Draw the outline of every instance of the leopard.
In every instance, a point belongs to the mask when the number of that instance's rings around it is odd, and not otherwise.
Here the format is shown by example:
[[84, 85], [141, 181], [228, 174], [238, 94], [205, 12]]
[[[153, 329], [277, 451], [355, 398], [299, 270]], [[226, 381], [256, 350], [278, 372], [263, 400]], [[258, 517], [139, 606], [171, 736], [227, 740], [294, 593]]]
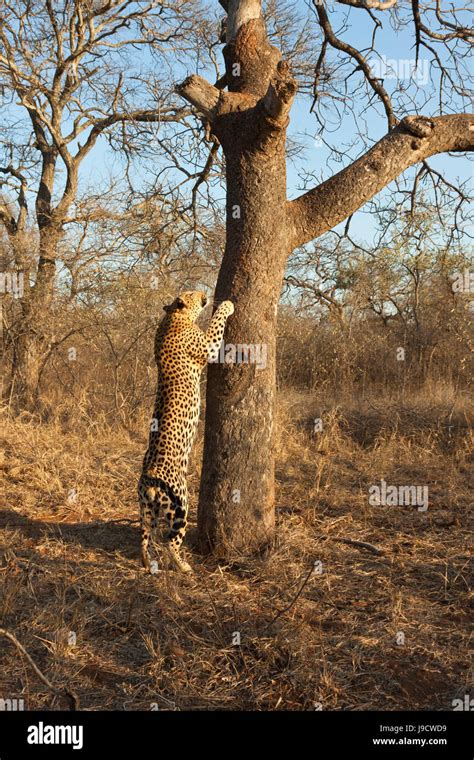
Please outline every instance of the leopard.
[[190, 452], [196, 435], [200, 414], [200, 396], [201, 374], [209, 360], [214, 361], [222, 341], [227, 320], [234, 312], [234, 305], [229, 299], [220, 303], [212, 317], [206, 332], [195, 323], [208, 301], [204, 291], [186, 291], [179, 294], [171, 304], [164, 306], [165, 315], [157, 328], [154, 344], [154, 356], [158, 372], [157, 388], [147, 450], [144, 456], [138, 487], [141, 536], [141, 558], [145, 570], [150, 573], [157, 572], [158, 562], [151, 562], [150, 545], [153, 540], [160, 512], [164, 513], [169, 529], [164, 547], [173, 568], [185, 573], [192, 572], [192, 568], [180, 552], [186, 532], [189, 507], [187, 476]]

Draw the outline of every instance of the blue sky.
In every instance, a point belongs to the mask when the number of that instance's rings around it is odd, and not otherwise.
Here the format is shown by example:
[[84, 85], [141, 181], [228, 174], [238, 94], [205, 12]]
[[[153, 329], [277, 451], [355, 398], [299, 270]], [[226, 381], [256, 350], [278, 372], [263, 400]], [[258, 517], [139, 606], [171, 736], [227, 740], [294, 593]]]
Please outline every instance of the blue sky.
[[[356, 126], [350, 113], [346, 114], [339, 125], [322, 136], [329, 141], [329, 149], [317, 139], [320, 128], [314, 114], [310, 114], [311, 98], [298, 94], [293, 107], [288, 135], [291, 140], [296, 140], [303, 149], [297, 160], [288, 162], [288, 194], [290, 198], [298, 195], [302, 188], [302, 172], [314, 171], [313, 185], [325, 179], [341, 169], [387, 132], [386, 121], [380, 106], [376, 105], [357, 125], [362, 134], [357, 140]], [[105, 138], [101, 138], [81, 166], [80, 182], [83, 189], [105, 185], [110, 176], [120, 180], [124, 177], [124, 161], [111, 150]], [[343, 24], [347, 27], [339, 34], [342, 39], [359, 49], [369, 48], [373, 26], [366, 11], [328, 4], [328, 13], [335, 32], [338, 33]], [[393, 30], [390, 12], [375, 13], [384, 26], [378, 32], [377, 50], [388, 64], [414, 59], [412, 27]], [[443, 155], [430, 158], [430, 164], [452, 183], [472, 179], [472, 164], [466, 158]], [[424, 115], [438, 115], [439, 109], [436, 100], [427, 98], [432, 82], [423, 83], [411, 99], [401, 97], [395, 114], [399, 117], [420, 110]], [[361, 241], [370, 241], [374, 231], [373, 218], [367, 207], [354, 215], [351, 230], [354, 237]], [[191, 54], [188, 65], [175, 62], [171, 56], [169, 62], [177, 81], [195, 71], [212, 79], [215, 75], [201, 66], [197, 68]], [[142, 161], [137, 162], [132, 172], [137, 185], [147, 181], [160, 163], [157, 156], [156, 165]], [[295, 0], [295, 14], [304, 19], [315, 19], [314, 7], [305, 0]], [[353, 145], [348, 156], [338, 161], [332, 148], [340, 148], [352, 141]], [[317, 33], [310, 38], [309, 45], [315, 57], [319, 52], [322, 36]], [[223, 15], [216, 0], [207, 4], [217, 21]], [[146, 54], [140, 53], [141, 58], [136, 63], [143, 71], [153, 63]], [[426, 73], [427, 54], [422, 50], [419, 73]], [[353, 75], [349, 81], [351, 86], [362, 83], [362, 75]], [[395, 81], [386, 76], [385, 85], [389, 91], [394, 87]], [[402, 16], [408, 0], [398, 0]], [[364, 108], [367, 104], [367, 98], [360, 98], [357, 107]], [[466, 110], [453, 100], [452, 107], [453, 111]], [[409, 77], [404, 84], [407, 88], [413, 87]], [[188, 158], [191, 167], [195, 161], [191, 152]], [[222, 55], [217, 53], [222, 72]], [[325, 97], [324, 105], [330, 104], [330, 97]], [[349, 61], [347, 72], [355, 66]], [[330, 52], [328, 58], [334, 60], [334, 55]]]
[[[376, 15], [383, 22], [383, 28], [377, 32], [377, 51], [384, 56], [389, 76], [393, 75], [392, 66], [402, 61], [415, 61], [414, 37], [411, 26], [396, 32], [391, 28], [389, 14], [381, 12]], [[360, 49], [368, 49], [371, 43], [372, 25], [368, 23], [368, 17], [362, 10], [333, 5], [329, 14], [333, 29], [337, 32], [338, 24], [347, 19], [348, 29], [341, 34], [341, 39]], [[322, 148], [314, 148], [314, 136], [317, 125], [314, 117], [309, 113], [308, 100], [299, 98], [296, 103], [292, 113], [292, 125], [289, 135], [296, 131], [307, 134], [308, 158], [316, 167], [318, 163], [323, 166], [329, 154]], [[429, 159], [432, 166], [445, 174], [448, 179], [455, 181], [458, 176], [464, 179], [472, 178], [473, 174], [472, 166], [465, 157], [461, 159], [447, 155], [441, 155]], [[415, 102], [421, 103], [426, 94], [424, 82], [425, 76], [428, 80], [427, 87], [431, 84], [428, 55], [422, 48], [420, 55], [418, 73], [423, 82], [420, 95]], [[370, 137], [374, 140], [380, 139], [386, 132], [386, 122], [384, 117], [377, 118], [371, 115], [370, 124]], [[426, 115], [439, 115], [439, 108], [436, 99], [431, 99], [428, 103], [424, 104], [420, 112]], [[337, 133], [337, 139], [342, 143], [349, 139], [352, 132], [345, 123]], [[294, 171], [289, 171], [289, 192], [291, 196], [298, 185]], [[417, 111], [407, 103], [406, 111], [399, 110], [396, 114], [400, 118], [407, 113], [413, 113]], [[386, 78], [384, 84], [389, 93], [395, 84], [392, 78]], [[308, 9], [312, 4], [304, 0], [297, 0], [297, 7]], [[453, 97], [453, 110], [466, 110], [461, 105], [457, 108]], [[367, 58], [374, 63], [378, 60], [372, 53]], [[406, 8], [407, 2], [403, 0], [401, 6]], [[330, 176], [331, 172], [326, 171], [324, 177]], [[471, 61], [471, 75], [473, 70]], [[441, 7], [446, 4], [442, 2]]]
[[[295, 197], [301, 190], [301, 169], [314, 171], [318, 181], [323, 180], [351, 161], [347, 158], [341, 163], [335, 163], [331, 151], [317, 140], [319, 126], [314, 115], [310, 113], [311, 100], [301, 95], [297, 97], [292, 112], [288, 136], [304, 146], [304, 152], [296, 162], [288, 161], [288, 196]], [[415, 54], [413, 46], [414, 39], [411, 26], [397, 31], [390, 27], [390, 13], [376, 13], [384, 27], [378, 31], [377, 51], [383, 55], [388, 66], [393, 62], [414, 60]], [[329, 5], [329, 16], [335, 32], [345, 21], [347, 28], [340, 35], [342, 39], [360, 49], [370, 47], [372, 29], [368, 16], [364, 11], [351, 9], [346, 6]], [[111, 172], [119, 177], [124, 165], [108, 149], [103, 139], [97, 146], [93, 155], [89, 157], [83, 168], [83, 177], [89, 181], [93, 175], [103, 176]], [[431, 166], [442, 173], [451, 183], [472, 179], [472, 164], [465, 157], [442, 155], [430, 158]], [[353, 148], [350, 155], [354, 158], [366, 149], [370, 143], [386, 134], [386, 120], [379, 106], [369, 114], [367, 136], [368, 141], [365, 148], [361, 140]], [[427, 54], [422, 49], [418, 74], [423, 83], [411, 103], [407, 100], [406, 110], [397, 109], [397, 116], [416, 112], [418, 106], [426, 97], [432, 82], [424, 83], [424, 78], [429, 76]], [[367, 241], [372, 237], [374, 226], [372, 217], [367, 208], [354, 215], [351, 230], [356, 238]], [[350, 117], [343, 119], [339, 128], [330, 135], [329, 139], [332, 145], [339, 146], [349, 142], [354, 137], [354, 125]], [[315, 18], [312, 5], [304, 0], [297, 0], [295, 8], [302, 18]], [[439, 112], [437, 100], [432, 99], [423, 104], [422, 113], [436, 116]], [[177, 77], [196, 71], [191, 60], [187, 68], [180, 66], [176, 69]], [[389, 76], [384, 82], [389, 92], [395, 83]], [[319, 53], [320, 37], [314, 37], [315, 54]], [[458, 108], [453, 100], [453, 110], [463, 110], [462, 106]], [[215, 15], [218, 19], [222, 15], [217, 7]], [[136, 175], [139, 180], [138, 172], [145, 172], [141, 164]], [[412, 170], [406, 173], [407, 178], [414, 175]], [[205, 75], [206, 71], [201, 68], [198, 73]], [[406, 0], [402, 0], [402, 9], [406, 4]]]

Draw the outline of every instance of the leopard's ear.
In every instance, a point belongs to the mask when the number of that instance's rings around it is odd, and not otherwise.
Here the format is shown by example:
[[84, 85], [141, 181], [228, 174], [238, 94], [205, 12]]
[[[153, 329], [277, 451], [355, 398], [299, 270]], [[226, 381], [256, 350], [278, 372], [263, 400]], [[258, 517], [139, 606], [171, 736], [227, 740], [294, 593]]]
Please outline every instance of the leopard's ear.
[[179, 309], [184, 308], [186, 305], [184, 300], [180, 297], [179, 296], [176, 300], [176, 304]]
[[168, 313], [172, 311], [173, 309], [172, 305], [164, 305], [163, 308], [164, 311]]

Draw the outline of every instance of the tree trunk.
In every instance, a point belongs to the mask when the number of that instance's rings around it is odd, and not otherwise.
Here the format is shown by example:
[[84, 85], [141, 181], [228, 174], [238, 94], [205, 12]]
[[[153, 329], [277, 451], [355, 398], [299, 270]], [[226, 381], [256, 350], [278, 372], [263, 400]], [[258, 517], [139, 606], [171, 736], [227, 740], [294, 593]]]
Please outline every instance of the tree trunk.
[[[50, 343], [47, 333], [49, 326], [48, 316], [52, 302], [55, 276], [55, 261], [57, 253], [57, 247], [61, 234], [61, 227], [51, 223], [40, 228], [39, 263], [34, 287], [29, 288], [29, 282], [25, 282], [25, 291], [21, 302], [20, 313], [13, 330], [13, 352], [10, 383], [8, 393], [14, 409], [18, 411], [24, 410], [33, 411], [37, 406], [39, 390], [39, 377], [42, 360], [49, 349]], [[25, 271], [25, 279], [29, 278], [29, 273]]]
[[[276, 376], [276, 317], [285, 264], [288, 255], [285, 144], [289, 110], [297, 87], [278, 50], [269, 44], [259, 2], [230, 0], [228, 11], [227, 44], [224, 51], [229, 93], [223, 93], [215, 106], [211, 128], [221, 143], [226, 159], [227, 200], [226, 205], [226, 247], [216, 289], [216, 302], [229, 299], [238, 306], [226, 329], [225, 343], [239, 354], [239, 346], [250, 347], [248, 362], [210, 365], [208, 372], [205, 444], [198, 519], [200, 543], [204, 550], [212, 549], [217, 556], [227, 556], [236, 551], [255, 552], [272, 542], [274, 530], [274, 420]], [[205, 101], [213, 108], [212, 96]]]
[[287, 254], [286, 205], [285, 130], [271, 131], [266, 124], [257, 125], [258, 113], [232, 115], [236, 124], [220, 136], [226, 158], [227, 196], [227, 242], [216, 290], [216, 301], [228, 299], [240, 305], [226, 326], [225, 346], [249, 345], [255, 347], [254, 359], [259, 358], [261, 362], [210, 365], [208, 370], [205, 448], [198, 517], [199, 536], [203, 550], [212, 548], [216, 554], [228, 556], [235, 550], [255, 551], [272, 541], [274, 526], [274, 439], [276, 316]]
[[40, 347], [36, 338], [29, 328], [27, 321], [22, 320], [19, 329], [15, 333], [13, 345], [13, 352], [12, 369], [9, 393], [14, 409], [18, 411], [33, 411], [37, 404], [40, 361]]

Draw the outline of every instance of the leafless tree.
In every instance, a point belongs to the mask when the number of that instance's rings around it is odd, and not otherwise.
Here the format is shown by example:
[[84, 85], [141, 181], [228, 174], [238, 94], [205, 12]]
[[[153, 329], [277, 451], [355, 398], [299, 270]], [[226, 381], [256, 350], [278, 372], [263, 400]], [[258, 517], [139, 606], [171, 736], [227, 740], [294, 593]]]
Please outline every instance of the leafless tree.
[[[249, 364], [211, 366], [208, 375], [205, 447], [198, 520], [202, 545], [224, 556], [233, 550], [258, 551], [272, 542], [275, 522], [274, 438], [276, 313], [288, 255], [344, 221], [409, 167], [422, 166], [430, 156], [446, 152], [461, 153], [474, 148], [474, 117], [464, 112], [454, 113], [445, 103], [461, 61], [461, 47], [468, 48], [470, 32], [454, 12], [412, 4], [411, 19], [417, 49], [430, 49], [439, 74], [440, 94], [436, 116], [413, 113], [414, 99], [397, 90], [391, 95], [368, 61], [383, 12], [389, 14], [394, 24], [406, 23], [394, 0], [342, 0], [354, 12], [361, 12], [375, 26], [371, 50], [363, 51], [343, 40], [343, 31], [334, 30], [326, 3], [320, 0], [314, 6], [323, 41], [315, 72], [314, 89], [315, 109], [320, 99], [323, 84], [343, 111], [348, 106], [339, 97], [338, 87], [347, 101], [358, 88], [360, 96], [380, 104], [386, 118], [388, 133], [337, 173], [289, 202], [286, 193], [286, 135], [297, 84], [289, 65], [269, 39], [259, 0], [220, 0], [226, 12], [225, 76], [215, 86], [199, 76], [190, 76], [179, 85], [178, 93], [200, 113], [225, 154], [227, 190], [227, 242], [216, 290], [216, 300], [232, 299], [237, 309], [227, 328], [226, 341], [235, 344], [266, 344], [268, 360], [265, 370]], [[466, 81], [455, 81], [460, 100], [465, 97]], [[450, 50], [449, 62], [436, 51], [436, 43]], [[329, 72], [327, 60], [331, 50], [336, 57]]]
[[[155, 57], [190, 34], [199, 11], [191, 0], [170, 3], [152, 0], [137, 3], [130, 0], [36, 0], [26, 3], [21, 0], [3, 1], [0, 23], [0, 89], [9, 118], [2, 141], [5, 164], [0, 170], [7, 183], [0, 201], [0, 219], [11, 243], [14, 267], [23, 272], [25, 285], [19, 313], [11, 327], [13, 351], [12, 393], [19, 407], [34, 406], [42, 358], [49, 352], [48, 315], [53, 300], [58, 249], [72, 207], [77, 197], [80, 166], [103, 134], [127, 146], [129, 138], [128, 126], [153, 123], [160, 125], [185, 119], [189, 110], [161, 100], [166, 93], [148, 92], [141, 82], [137, 93], [136, 71], [132, 64], [133, 55], [144, 47]], [[34, 202], [36, 220], [37, 256], [32, 255], [25, 240], [29, 202]]]

